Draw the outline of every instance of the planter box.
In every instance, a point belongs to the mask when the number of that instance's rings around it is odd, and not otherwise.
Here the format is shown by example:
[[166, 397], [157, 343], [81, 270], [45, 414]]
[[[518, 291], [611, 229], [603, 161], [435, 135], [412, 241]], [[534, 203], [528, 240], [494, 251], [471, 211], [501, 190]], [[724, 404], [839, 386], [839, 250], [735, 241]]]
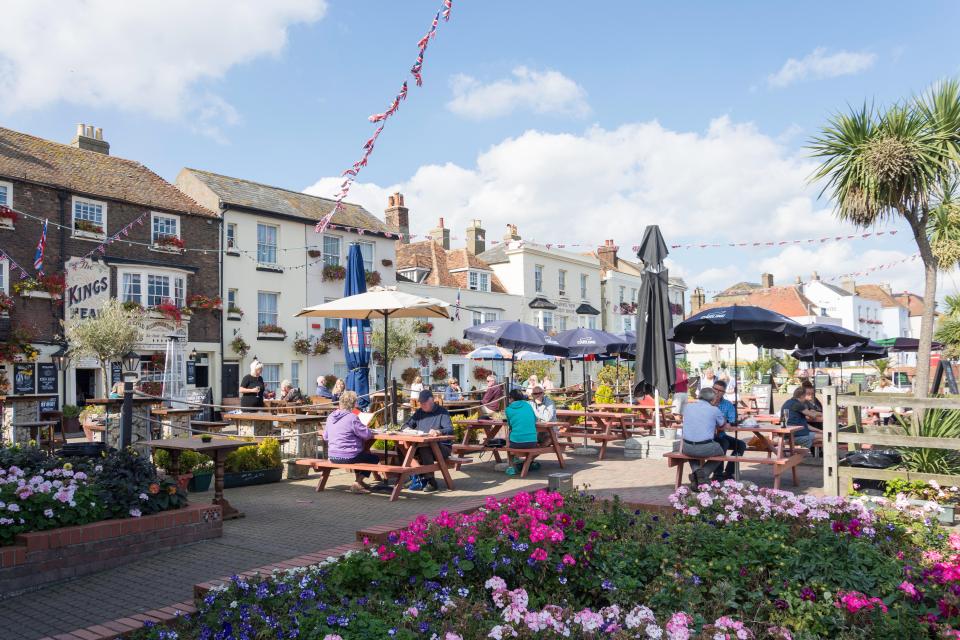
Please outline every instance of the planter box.
[[238, 248], [232, 247], [230, 247], [225, 250], [226, 255], [236, 256], [240, 256], [240, 252]]
[[150, 247], [151, 250], [159, 252], [177, 254], [182, 254], [186, 251], [180, 248], [169, 246], [155, 244]]
[[98, 233], [93, 232], [74, 229], [72, 234], [73, 238], [82, 239], [101, 241], [106, 239], [106, 234], [102, 231]]
[[243, 315], [238, 313], [234, 313], [228, 312], [227, 315], [227, 319], [230, 320], [234, 321], [238, 321], [242, 320]]
[[188, 484], [187, 488], [189, 493], [202, 492], [209, 490], [213, 476], [213, 471], [207, 471], [203, 472], [194, 473]]
[[[956, 505], [952, 504], [945, 504], [937, 503], [942, 508], [942, 512], [938, 513], [936, 516], [940, 523], [946, 525], [953, 525], [955, 520], [955, 515]], [[930, 501], [908, 498], [907, 501], [910, 505], [917, 507], [922, 507]], [[872, 496], [882, 496], [882, 491], [868, 489], [863, 492]], [[876, 509], [877, 505], [871, 499], [864, 502], [869, 509]]]
[[229, 472], [224, 474], [224, 488], [232, 488], [279, 482], [282, 478], [283, 470], [281, 466], [276, 468], [242, 472]]
[[20, 296], [25, 298], [46, 299], [53, 299], [53, 295], [46, 291], [39, 291], [36, 290], [32, 291], [24, 291], [20, 293]]
[[14, 223], [11, 219], [7, 218], [0, 218], [0, 229], [11, 230], [15, 230]]
[[269, 332], [258, 332], [258, 336], [257, 336], [259, 340], [271, 340], [282, 341], [287, 337], [285, 333]]
[[7, 595], [49, 583], [94, 573], [130, 562], [133, 558], [167, 550], [188, 543], [222, 536], [221, 509], [219, 505], [201, 504], [136, 518], [111, 520], [18, 535], [15, 545], [0, 547], [0, 593]]

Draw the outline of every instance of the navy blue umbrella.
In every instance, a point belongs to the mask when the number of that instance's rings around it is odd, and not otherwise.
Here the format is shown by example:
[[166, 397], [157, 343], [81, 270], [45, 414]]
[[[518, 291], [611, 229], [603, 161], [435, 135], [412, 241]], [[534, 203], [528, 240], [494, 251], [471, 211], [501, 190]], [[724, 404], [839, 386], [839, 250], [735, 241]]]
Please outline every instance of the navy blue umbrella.
[[869, 343], [869, 338], [838, 325], [828, 324], [814, 324], [806, 326], [806, 334], [798, 343], [798, 348], [802, 350], [812, 348], [824, 348], [847, 347], [863, 345]]
[[870, 340], [867, 344], [842, 347], [821, 347], [795, 350], [791, 355], [796, 359], [807, 362], [822, 362], [841, 363], [846, 361], [867, 360], [875, 360], [887, 357], [888, 353], [887, 347]]
[[[369, 405], [369, 367], [372, 339], [370, 320], [363, 319], [345, 319], [341, 321], [343, 349], [349, 371], [345, 383], [346, 389], [357, 392], [359, 408], [366, 409]], [[344, 290], [344, 297], [366, 293], [366, 285], [364, 264], [359, 244], [352, 244], [349, 249]]]
[[530, 351], [558, 356], [567, 356], [567, 351], [556, 340], [537, 327], [522, 322], [505, 320], [484, 323], [464, 329], [464, 338], [470, 340], [479, 345], [495, 345], [511, 351], [511, 380], [515, 364], [515, 355], [517, 351]]

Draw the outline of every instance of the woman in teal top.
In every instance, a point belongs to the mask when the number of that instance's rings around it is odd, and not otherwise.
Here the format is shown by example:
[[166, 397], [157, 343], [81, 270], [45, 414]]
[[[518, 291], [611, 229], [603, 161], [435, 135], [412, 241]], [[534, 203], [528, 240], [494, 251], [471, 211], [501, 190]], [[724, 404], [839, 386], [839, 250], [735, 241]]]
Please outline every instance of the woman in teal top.
[[514, 388], [509, 395], [511, 402], [506, 409], [506, 416], [510, 431], [510, 447], [519, 449], [534, 448], [538, 447], [536, 423], [536, 416], [530, 404], [526, 399], [522, 391]]

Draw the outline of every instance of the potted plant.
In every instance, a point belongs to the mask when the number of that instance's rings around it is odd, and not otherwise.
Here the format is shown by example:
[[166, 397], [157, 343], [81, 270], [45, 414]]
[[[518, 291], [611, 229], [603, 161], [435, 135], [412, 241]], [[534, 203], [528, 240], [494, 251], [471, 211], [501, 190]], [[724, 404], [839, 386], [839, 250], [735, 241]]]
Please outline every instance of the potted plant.
[[106, 234], [103, 226], [87, 220], [74, 220], [74, 235], [79, 237], [96, 238], [101, 238]]
[[7, 314], [11, 312], [14, 307], [14, 299], [10, 296], [0, 292], [0, 315]]
[[222, 307], [222, 301], [219, 296], [209, 297], [199, 294], [195, 294], [188, 297], [186, 301], [186, 306], [192, 310], [220, 310]]
[[250, 348], [249, 344], [244, 340], [242, 336], [238, 334], [233, 339], [230, 344], [233, 351], [239, 355], [241, 359], [249, 352]]
[[431, 373], [431, 378], [434, 383], [438, 383], [447, 381], [448, 375], [448, 370], [443, 366], [437, 366]]
[[382, 280], [381, 275], [378, 271], [365, 271], [365, 281], [367, 286], [379, 286]]
[[14, 229], [15, 222], [17, 221], [18, 217], [17, 213], [5, 206], [0, 206], [0, 228], [5, 229]]
[[313, 343], [312, 348], [312, 355], [317, 356], [321, 356], [329, 353], [330, 349], [329, 344], [321, 340], [318, 340]]
[[285, 329], [277, 325], [271, 324], [262, 324], [258, 326], [258, 339], [285, 339], [286, 335], [287, 335]]
[[322, 276], [324, 281], [329, 281], [344, 280], [346, 276], [346, 268], [340, 265], [325, 265], [322, 270]]
[[182, 323], [185, 315], [189, 315], [189, 310], [177, 306], [173, 301], [168, 299], [153, 307], [150, 310], [172, 321], [178, 325]]
[[58, 299], [62, 296], [65, 288], [65, 276], [62, 274], [51, 274], [49, 275], [43, 275], [36, 278], [29, 278], [21, 280], [13, 285], [13, 289], [14, 293], [26, 298], [35, 298]]
[[451, 337], [441, 348], [441, 353], [449, 355], [464, 355], [470, 352], [473, 347], [471, 343], [465, 341], [461, 341]]
[[320, 340], [330, 346], [341, 344], [343, 338], [342, 333], [339, 329], [333, 328], [326, 328], [320, 338]]
[[80, 422], [79, 418], [81, 411], [79, 407], [75, 405], [64, 405], [62, 410], [63, 422], [63, 428], [64, 432], [80, 432]]
[[[178, 463], [180, 472], [176, 479], [178, 485], [182, 484], [183, 488], [190, 492], [200, 492], [208, 490], [213, 476], [213, 462], [208, 456], [192, 451], [181, 451]], [[168, 450], [155, 449], [153, 453], [154, 463], [159, 467], [167, 471], [168, 475], [172, 475], [171, 466], [172, 462]]]
[[428, 321], [419, 321], [415, 323], [415, 329], [418, 333], [422, 333], [430, 335], [434, 329], [434, 325]]
[[228, 305], [227, 316], [229, 320], [241, 320], [244, 314], [241, 308], [235, 305]]
[[154, 243], [154, 248], [159, 250], [177, 253], [182, 253], [186, 244], [182, 239], [175, 236], [168, 235], [164, 235], [157, 238]]
[[279, 441], [274, 438], [265, 438], [258, 444], [242, 447], [230, 453], [225, 460], [224, 488], [241, 487], [280, 481], [282, 477], [282, 461]]
[[322, 256], [322, 252], [320, 250], [316, 249], [310, 249], [306, 252], [310, 258], [316, 259], [321, 257]]

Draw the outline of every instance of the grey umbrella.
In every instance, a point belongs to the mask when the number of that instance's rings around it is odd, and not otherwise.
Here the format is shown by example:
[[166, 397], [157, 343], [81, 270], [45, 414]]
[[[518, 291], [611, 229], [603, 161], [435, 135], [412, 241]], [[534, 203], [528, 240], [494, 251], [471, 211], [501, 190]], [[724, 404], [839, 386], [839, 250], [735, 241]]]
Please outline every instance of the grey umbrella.
[[634, 395], [640, 396], [653, 393], [655, 400], [655, 419], [657, 434], [660, 438], [660, 396], [666, 397], [672, 392], [676, 379], [676, 367], [674, 345], [666, 339], [674, 326], [669, 306], [669, 278], [663, 262], [668, 254], [668, 250], [657, 225], [648, 225], [637, 255], [643, 262], [644, 269], [637, 307], [635, 375]]

